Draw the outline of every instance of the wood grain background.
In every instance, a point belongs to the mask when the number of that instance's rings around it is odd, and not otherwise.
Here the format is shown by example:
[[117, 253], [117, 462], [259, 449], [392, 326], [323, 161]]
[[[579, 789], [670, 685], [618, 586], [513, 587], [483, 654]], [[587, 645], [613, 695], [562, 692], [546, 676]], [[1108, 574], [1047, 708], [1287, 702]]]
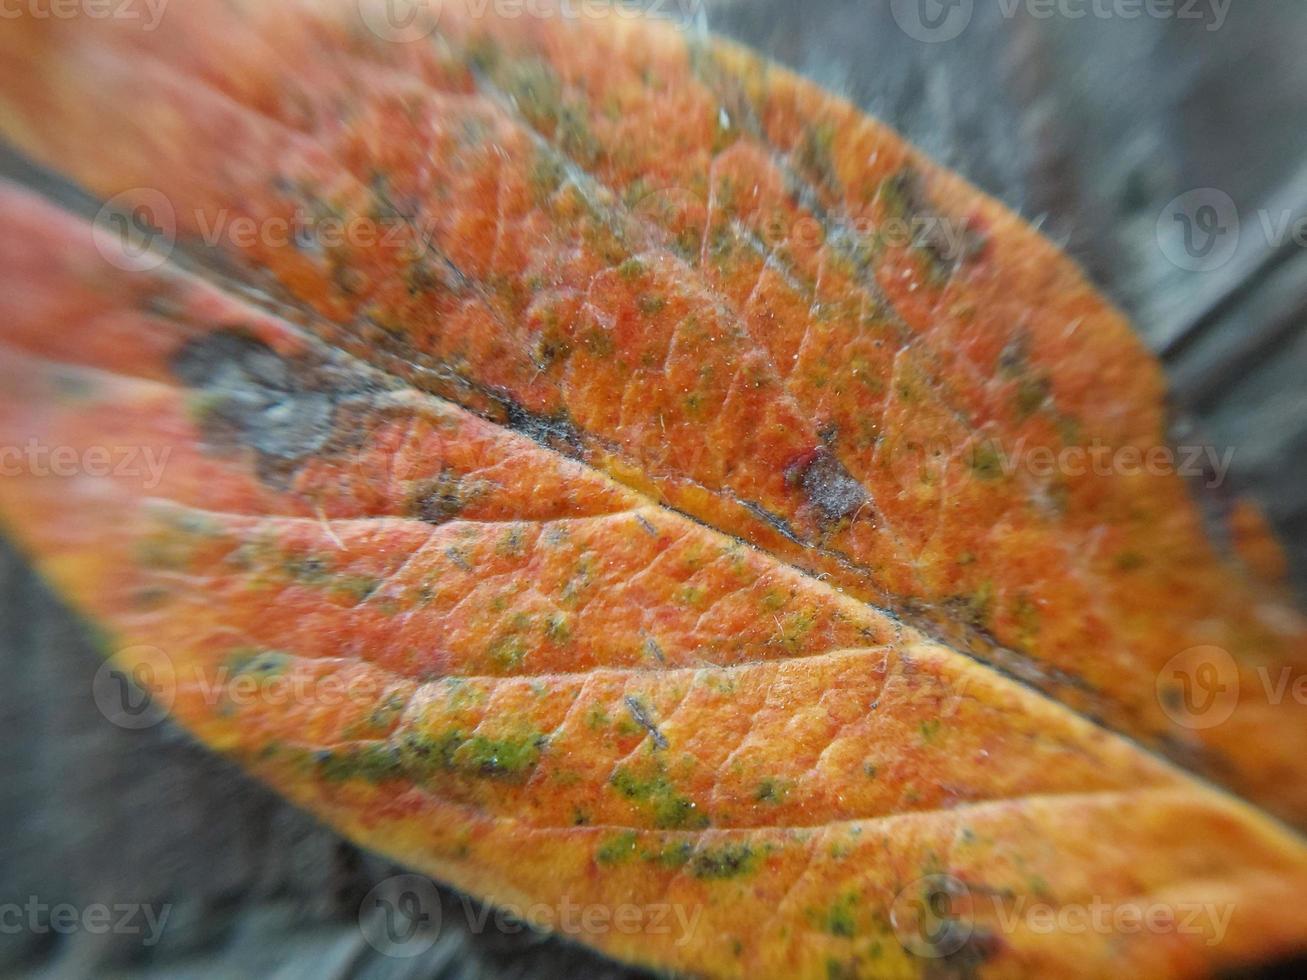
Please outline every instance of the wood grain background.
[[[1211, 0], [1196, 4], [1197, 18], [1037, 17], [1033, 6], [976, 0], [967, 28], [947, 43], [922, 43], [901, 30], [889, 0], [707, 0], [706, 22], [851, 98], [1041, 226], [1123, 307], [1169, 369], [1174, 391], [1174, 439], [1235, 449], [1232, 480], [1215, 494], [1217, 508], [1235, 491], [1252, 493], [1266, 506], [1289, 550], [1300, 595], [1307, 576], [1307, 250], [1275, 233], [1307, 212], [1307, 4], [1236, 0], [1221, 25]], [[445, 891], [441, 941], [415, 960], [387, 959], [367, 946], [357, 926], [358, 904], [371, 886], [397, 869], [351, 846], [164, 725], [140, 733], [117, 730], [96, 712], [89, 685], [99, 660], [85, 629], [52, 597], [12, 549], [0, 543], [0, 902], [171, 903], [172, 914], [161, 942], [148, 950], [133, 936], [0, 934], [0, 975], [67, 977], [430, 977], [635, 976], [567, 943], [534, 935], [470, 931], [462, 899]], [[1193, 273], [1173, 261], [1175, 244], [1157, 234], [1172, 199], [1198, 187], [1228, 194], [1241, 219], [1238, 249], [1218, 268]], [[1088, 1], [1066, 0], [1066, 11], [1090, 10]], [[689, 0], [669, 0], [664, 9], [689, 9]]]

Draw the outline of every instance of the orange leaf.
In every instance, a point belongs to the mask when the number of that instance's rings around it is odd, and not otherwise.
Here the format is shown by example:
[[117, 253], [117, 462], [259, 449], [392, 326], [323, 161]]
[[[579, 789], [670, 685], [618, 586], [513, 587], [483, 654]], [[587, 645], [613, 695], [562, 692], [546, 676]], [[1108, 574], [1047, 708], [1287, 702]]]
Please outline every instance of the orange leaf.
[[1307, 849], [1293, 831], [1196, 777], [1208, 777], [1298, 827], [1307, 824], [1307, 724], [1291, 696], [1307, 661], [1307, 625], [1264, 584], [1276, 553], [1252, 512], [1237, 512], [1241, 560], [1217, 551], [1182, 480], [1140, 462], [1166, 451], [1159, 372], [1120, 318], [1035, 231], [845, 103], [735, 48], [622, 17], [482, 16], [482, 3], [448, 4], [396, 35], [373, 4], [189, 1], [147, 32], [132, 22], [19, 18], [0, 37], [0, 126], [36, 165], [4, 188], [0, 517], [52, 581], [103, 629], [108, 652], [190, 731], [359, 841], [502, 905], [602, 911], [571, 934], [627, 960], [710, 976], [895, 976], [939, 964], [991, 974], [1200, 975], [1304, 947]]

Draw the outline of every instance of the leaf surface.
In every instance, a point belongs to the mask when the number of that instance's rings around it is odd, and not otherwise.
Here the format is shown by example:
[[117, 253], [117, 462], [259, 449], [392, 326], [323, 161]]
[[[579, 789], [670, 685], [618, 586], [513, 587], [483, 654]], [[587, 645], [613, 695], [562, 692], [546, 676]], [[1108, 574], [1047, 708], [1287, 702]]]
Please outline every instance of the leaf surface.
[[[113, 22], [19, 19], [0, 38], [0, 124], [16, 148], [130, 218], [152, 202], [172, 260], [147, 271], [67, 185], [31, 180], [82, 217], [14, 184], [4, 190], [0, 443], [70, 448], [83, 461], [98, 447], [150, 448], [163, 468], [60, 479], [30, 471], [0, 480], [0, 515], [54, 583], [99, 626], [119, 665], [147, 675], [181, 724], [358, 840], [499, 903], [666, 904], [696, 917], [679, 930], [591, 931], [585, 940], [627, 960], [712, 975], [913, 975], [927, 969], [1195, 976], [1302, 947], [1307, 852], [1293, 832], [1161, 759], [1160, 754], [1300, 826], [1307, 820], [1307, 725], [1292, 698], [1274, 698], [1262, 678], [1301, 677], [1307, 628], [1257, 573], [1212, 545], [1199, 510], [1179, 478], [1118, 471], [1040, 477], [1006, 463], [1033, 449], [1166, 446], [1158, 368], [1076, 269], [1025, 224], [844, 103], [742, 51], [642, 21], [480, 17], [447, 3], [430, 37], [396, 44], [369, 32], [355, 5], [196, 2], [146, 32]], [[1019, 913], [1032, 903], [1229, 907], [1223, 927], [1042, 932]], [[1221, 725], [1178, 723], [1167, 664], [1203, 644], [1228, 651], [1237, 702]], [[966, 929], [905, 943], [904, 898], [941, 874], [967, 889]]]

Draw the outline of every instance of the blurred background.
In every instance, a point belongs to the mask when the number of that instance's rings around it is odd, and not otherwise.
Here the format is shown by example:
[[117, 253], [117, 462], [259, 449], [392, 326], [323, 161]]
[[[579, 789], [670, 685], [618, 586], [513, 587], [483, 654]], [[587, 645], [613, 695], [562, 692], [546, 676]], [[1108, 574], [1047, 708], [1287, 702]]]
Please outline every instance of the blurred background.
[[[1307, 593], [1307, 64], [1307, 5], [1261, 0], [667, 0], [641, 3], [745, 43], [849, 98], [1027, 217], [1077, 259], [1096, 283], [1121, 306], [1165, 364], [1172, 383], [1174, 436], [1233, 450], [1232, 477], [1210, 499], [1219, 509], [1234, 492], [1249, 493], [1262, 503], [1285, 544], [1299, 597]], [[442, 891], [446, 923], [438, 941], [415, 957], [387, 958], [366, 942], [357, 920], [364, 895], [400, 869], [358, 850], [197, 747], [165, 722], [136, 732], [115, 728], [96, 710], [90, 682], [100, 661], [87, 632], [36, 579], [12, 549], [0, 542], [0, 872], [6, 895], [39, 895], [45, 903], [133, 905], [168, 911], [166, 927], [148, 947], [139, 935], [0, 931], [0, 975], [66, 977], [433, 977], [635, 976], [565, 942], [490, 924], [473, 936], [461, 898]]]

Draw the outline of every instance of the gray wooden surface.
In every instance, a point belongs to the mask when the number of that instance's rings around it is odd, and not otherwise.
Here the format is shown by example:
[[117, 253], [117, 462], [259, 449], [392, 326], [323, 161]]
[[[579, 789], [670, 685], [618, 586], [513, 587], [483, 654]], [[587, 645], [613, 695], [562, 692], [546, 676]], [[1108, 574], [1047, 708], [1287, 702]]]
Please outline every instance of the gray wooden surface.
[[[849, 96], [1043, 227], [1069, 250], [1132, 317], [1172, 373], [1177, 418], [1190, 416], [1208, 441], [1235, 449], [1234, 482], [1266, 504], [1294, 558], [1298, 585], [1307, 582], [1307, 250], [1266, 234], [1307, 206], [1307, 4], [1238, 0], [1219, 30], [1206, 30], [1213, 20], [1002, 17], [995, 0], [977, 0], [968, 26], [950, 42], [922, 43], [902, 31], [887, 0], [709, 0], [708, 23]], [[0, 934], [0, 974], [58, 976], [500, 977], [626, 974], [558, 940], [491, 930], [472, 936], [459, 901], [449, 893], [439, 943], [414, 960], [387, 959], [365, 943], [356, 922], [360, 900], [373, 884], [396, 870], [351, 846], [204, 752], [167, 725], [140, 732], [116, 730], [96, 711], [89, 691], [98, 661], [87, 632], [61, 608], [10, 549], [0, 547], [0, 902], [171, 903], [172, 915], [159, 945], [145, 949], [137, 936]], [[1176, 265], [1156, 231], [1169, 201], [1192, 188], [1215, 188], [1230, 196], [1243, 220], [1238, 250], [1221, 267], [1195, 273]]]

